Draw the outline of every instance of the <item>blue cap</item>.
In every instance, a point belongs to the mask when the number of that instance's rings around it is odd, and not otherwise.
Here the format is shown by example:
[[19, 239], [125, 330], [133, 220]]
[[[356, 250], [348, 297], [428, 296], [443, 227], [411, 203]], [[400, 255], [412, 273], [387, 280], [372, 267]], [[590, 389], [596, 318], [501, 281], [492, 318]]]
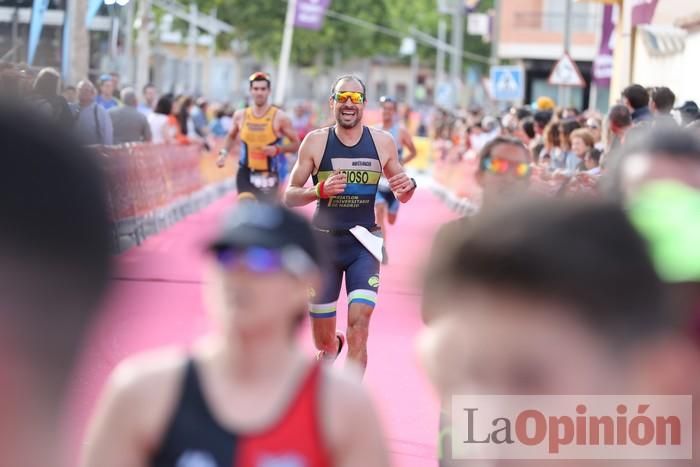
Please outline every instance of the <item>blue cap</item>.
[[112, 81], [113, 79], [113, 77], [109, 74], [102, 74], [99, 78], [98, 82], [99, 81], [101, 83], [108, 81]]

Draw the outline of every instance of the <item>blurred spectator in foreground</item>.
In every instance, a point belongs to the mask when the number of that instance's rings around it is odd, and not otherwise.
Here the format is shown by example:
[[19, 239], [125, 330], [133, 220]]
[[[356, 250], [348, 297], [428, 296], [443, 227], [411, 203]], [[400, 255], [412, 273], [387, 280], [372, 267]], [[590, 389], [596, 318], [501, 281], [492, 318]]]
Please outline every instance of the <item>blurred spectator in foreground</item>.
[[96, 102], [96, 89], [90, 81], [85, 80], [78, 83], [77, 89], [80, 109], [78, 119], [76, 125], [76, 129], [78, 136], [83, 143], [87, 145], [113, 145], [113, 131], [112, 122], [106, 110]]
[[107, 286], [111, 259], [111, 235], [101, 168], [97, 166], [95, 157], [74, 141], [69, 133], [10, 103], [4, 101], [0, 107], [0, 138], [5, 156], [0, 177], [0, 289], [0, 343], [3, 361], [0, 373], [0, 466], [63, 466], [59, 445], [59, 416], [68, 380], [83, 333], [97, 309]]
[[133, 88], [124, 88], [121, 93], [122, 106], [109, 110], [108, 113], [111, 118], [113, 127], [113, 144], [119, 144], [137, 142], [150, 142], [152, 139], [151, 129], [146, 116], [139, 112], [137, 107], [138, 105], [136, 94]]
[[205, 302], [214, 324], [211, 332], [188, 350], [166, 349], [132, 357], [119, 365], [110, 378], [91, 422], [80, 466], [91, 467], [164, 466], [173, 467], [387, 467], [389, 462], [385, 438], [365, 389], [353, 373], [336, 370], [301, 351], [296, 334], [307, 312], [309, 287], [319, 287], [320, 249], [308, 220], [281, 207], [259, 203], [241, 203], [227, 218], [218, 236], [208, 246]]
[[643, 186], [653, 181], [670, 180], [676, 181], [700, 191], [700, 136], [690, 131], [677, 128], [656, 129], [641, 134], [638, 139], [628, 141], [621, 153], [619, 163], [611, 173], [612, 183], [620, 192], [626, 200], [633, 199], [637, 191]]
[[[425, 304], [435, 319], [420, 337], [419, 347], [425, 367], [443, 403], [440, 438], [443, 466], [469, 465], [451, 458], [451, 394], [549, 395], [554, 394], [699, 394], [697, 380], [700, 369], [700, 353], [688, 337], [673, 331], [664, 288], [651, 263], [645, 244], [620, 207], [605, 202], [526, 200], [483, 213], [470, 229], [454, 229], [443, 239], [437, 261], [426, 273], [426, 290], [431, 290], [432, 299]], [[551, 459], [558, 466], [592, 465], [590, 461]], [[595, 460], [595, 466], [616, 466], [620, 461]], [[497, 465], [512, 465], [501, 460]]]

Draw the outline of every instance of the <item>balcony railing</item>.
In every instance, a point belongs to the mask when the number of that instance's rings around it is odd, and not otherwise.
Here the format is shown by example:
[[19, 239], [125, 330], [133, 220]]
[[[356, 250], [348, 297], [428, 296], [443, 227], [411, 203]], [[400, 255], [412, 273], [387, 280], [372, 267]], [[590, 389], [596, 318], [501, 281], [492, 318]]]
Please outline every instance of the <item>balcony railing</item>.
[[[565, 17], [564, 13], [550, 13], [539, 11], [522, 11], [514, 13], [514, 28], [522, 30], [538, 30], [548, 32], [556, 32], [563, 33], [564, 29]], [[573, 13], [571, 19], [572, 31], [577, 32], [596, 32], [600, 26], [600, 16], [593, 14], [581, 14]]]

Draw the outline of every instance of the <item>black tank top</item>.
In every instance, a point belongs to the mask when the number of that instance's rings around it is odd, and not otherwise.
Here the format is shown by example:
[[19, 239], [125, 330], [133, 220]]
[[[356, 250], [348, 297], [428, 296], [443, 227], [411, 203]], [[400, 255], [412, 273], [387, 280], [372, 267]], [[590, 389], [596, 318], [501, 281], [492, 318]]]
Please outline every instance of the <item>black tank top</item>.
[[343, 194], [327, 199], [319, 199], [317, 205], [312, 224], [320, 229], [341, 230], [346, 230], [358, 225], [365, 227], [369, 229], [375, 226], [374, 204], [378, 185], [382, 171], [379, 155], [368, 127], [363, 127], [363, 133], [357, 144], [351, 147], [347, 146], [340, 141], [335, 132], [335, 126], [328, 130], [328, 139], [318, 172], [313, 177], [314, 184], [324, 181], [336, 170], [345, 172], [347, 179], [347, 185]]
[[274, 425], [256, 433], [235, 433], [227, 430], [218, 423], [208, 406], [203, 392], [195, 362], [191, 358], [186, 366], [181, 397], [159, 448], [149, 463], [149, 467], [240, 467], [283, 466], [330, 467], [332, 463], [329, 449], [321, 432], [318, 404], [321, 379], [321, 366], [314, 363], [303, 379], [282, 415]]

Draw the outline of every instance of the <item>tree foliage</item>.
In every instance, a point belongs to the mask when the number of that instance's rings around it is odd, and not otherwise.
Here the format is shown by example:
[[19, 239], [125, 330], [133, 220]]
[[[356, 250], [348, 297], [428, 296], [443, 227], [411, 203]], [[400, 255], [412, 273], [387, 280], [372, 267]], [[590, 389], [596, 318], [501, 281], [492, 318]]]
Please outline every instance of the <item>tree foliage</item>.
[[[327, 17], [323, 28], [319, 31], [295, 28], [292, 57], [294, 64], [311, 65], [319, 56], [328, 64], [335, 53], [344, 58], [384, 56], [397, 57], [401, 42], [400, 38], [345, 22], [333, 17]], [[233, 25], [237, 30], [233, 37], [221, 38], [224, 44], [234, 37], [248, 44], [251, 53], [260, 58], [267, 57], [276, 58], [280, 51], [287, 4], [287, 0], [196, 0], [202, 11], [210, 11], [216, 7], [219, 19]], [[411, 26], [436, 37], [440, 15], [436, 0], [333, 0], [330, 6], [331, 10], [410, 36]], [[477, 37], [465, 35], [465, 50], [488, 56], [490, 46]], [[419, 46], [420, 56], [428, 60], [434, 59], [435, 51], [432, 47]], [[493, 0], [483, 0], [479, 10], [485, 11], [493, 6]], [[448, 28], [451, 28], [451, 20], [447, 18]]]

